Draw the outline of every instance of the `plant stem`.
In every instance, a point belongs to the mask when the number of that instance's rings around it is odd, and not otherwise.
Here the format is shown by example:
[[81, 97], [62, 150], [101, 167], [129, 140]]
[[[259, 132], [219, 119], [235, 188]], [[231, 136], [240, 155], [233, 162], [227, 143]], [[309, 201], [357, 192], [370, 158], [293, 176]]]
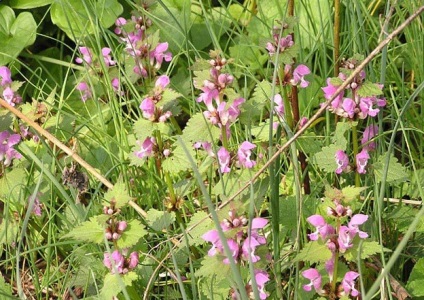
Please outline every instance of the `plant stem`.
[[339, 65], [340, 37], [340, 0], [334, 0], [334, 15], [333, 36], [333, 40], [334, 48], [333, 53], [334, 71], [334, 75], [336, 78], [339, 74]]
[[[352, 137], [353, 151], [355, 161], [358, 153], [358, 147], [359, 149], [358, 143], [358, 139], [357, 126], [356, 124], [352, 126]], [[356, 187], [360, 187], [360, 177], [358, 172], [355, 172], [355, 185]]]
[[222, 143], [224, 148], [228, 150], [229, 150], [228, 147], [228, 139], [227, 135], [226, 126], [224, 125], [222, 125], [221, 129]]

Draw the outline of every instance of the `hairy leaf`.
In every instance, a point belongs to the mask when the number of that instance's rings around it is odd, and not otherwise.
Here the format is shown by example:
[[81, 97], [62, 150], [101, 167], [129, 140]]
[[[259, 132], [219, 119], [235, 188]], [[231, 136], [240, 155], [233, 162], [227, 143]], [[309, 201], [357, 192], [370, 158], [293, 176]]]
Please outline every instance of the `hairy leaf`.
[[[214, 126], [207, 121], [204, 117], [202, 113], [197, 113], [190, 118], [186, 126], [183, 131], [183, 133], [181, 137], [183, 141], [188, 143], [203, 142], [207, 141], [210, 142], [214, 142], [218, 140], [220, 135], [220, 130], [218, 127]], [[188, 148], [192, 148], [192, 146], [188, 144]]]
[[91, 217], [89, 220], [82, 223], [63, 236], [62, 235], [62, 239], [73, 238], [82, 241], [90, 242], [98, 244], [102, 243], [104, 240], [104, 236], [105, 230], [99, 223], [96, 217]]
[[120, 208], [126, 205], [131, 199], [127, 191], [125, 184], [121, 182], [119, 182], [114, 185], [113, 189], [108, 191], [104, 196], [104, 197], [106, 201], [103, 204], [108, 206], [113, 199], [116, 203], [115, 206], [116, 208]]
[[[393, 154], [389, 154], [390, 158], [388, 170], [387, 172], [386, 183], [392, 184], [393, 183], [398, 183], [407, 180], [408, 176], [406, 172], [404, 167], [399, 163], [398, 164], [397, 158], [394, 157]], [[383, 180], [383, 173], [387, 160], [387, 152], [379, 156], [377, 163], [373, 164], [374, 169], [374, 173], [379, 183]]]
[[383, 251], [387, 251], [389, 250], [384, 248], [375, 241], [363, 241], [361, 247], [359, 247], [360, 243], [360, 239], [359, 237], [355, 237], [354, 242], [354, 246], [351, 248], [344, 254], [343, 255], [347, 261], [357, 261], [359, 252], [360, 250], [360, 257], [358, 257], [362, 260], [367, 258], [377, 253], [381, 253]]
[[327, 245], [322, 243], [321, 241], [313, 241], [315, 242], [310, 242], [305, 245], [305, 246], [295, 258], [294, 260], [295, 262], [300, 261], [307, 261], [311, 263], [315, 263], [328, 261], [331, 258], [332, 254]]
[[122, 234], [121, 237], [117, 240], [117, 244], [119, 248], [127, 248], [137, 244], [138, 240], [142, 237], [147, 234], [147, 232], [142, 224], [137, 220], [132, 220], [127, 223], [127, 227]]
[[114, 274], [109, 273], [105, 276], [104, 283], [103, 287], [100, 294], [102, 298], [100, 299], [111, 299], [115, 296], [116, 296], [127, 286], [131, 286], [133, 281], [137, 279], [138, 275], [134, 272], [128, 272], [128, 273], [124, 275]]
[[361, 97], [370, 97], [380, 95], [384, 94], [383, 93], [381, 88], [378, 84], [369, 82], [368, 81], [363, 84], [357, 89], [357, 94]]
[[345, 150], [338, 146], [333, 144], [322, 148], [322, 151], [317, 153], [313, 157], [313, 162], [317, 164], [319, 168], [323, 169], [325, 172], [330, 173], [335, 172], [337, 165], [335, 158], [336, 151], [341, 150]]
[[153, 230], [158, 231], [167, 230], [171, 224], [173, 224], [175, 220], [175, 212], [159, 211], [155, 209], [150, 209], [147, 213], [147, 220], [148, 224]]
[[187, 233], [189, 245], [199, 245], [204, 243], [205, 241], [200, 237], [206, 232], [214, 227], [211, 218], [209, 218], [207, 213], [203, 211], [197, 211], [191, 218], [189, 223], [188, 223], [186, 228], [193, 228]]

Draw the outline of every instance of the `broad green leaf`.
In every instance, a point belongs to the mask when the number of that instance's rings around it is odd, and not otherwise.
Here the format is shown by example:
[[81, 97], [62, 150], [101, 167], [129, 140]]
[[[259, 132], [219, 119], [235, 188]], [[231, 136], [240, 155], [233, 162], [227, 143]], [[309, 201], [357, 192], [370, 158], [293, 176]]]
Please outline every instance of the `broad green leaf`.
[[110, 27], [120, 15], [123, 11], [122, 5], [115, 0], [99, 0], [92, 2], [81, 0], [66, 1], [58, 0], [51, 5], [51, 10], [50, 10], [52, 22], [60, 28], [73, 40], [81, 38], [89, 34], [95, 33], [97, 24], [97, 19], [103, 27], [106, 28]]
[[55, 0], [10, 0], [9, 5], [14, 8], [17, 9], [29, 9], [43, 6], [51, 4]]
[[201, 263], [201, 267], [194, 273], [198, 277], [212, 278], [216, 276], [216, 280], [219, 281], [227, 279], [230, 275], [230, 268], [229, 264], [223, 264], [223, 257], [219, 257], [219, 254], [214, 256], [205, 256]]
[[83, 241], [90, 242], [98, 244], [102, 243], [104, 240], [104, 236], [105, 230], [99, 223], [96, 217], [91, 217], [89, 221], [86, 221], [82, 223], [63, 236], [62, 235], [62, 239], [68, 238], [72, 238]]
[[[184, 150], [181, 146], [176, 143], [178, 145], [171, 151], [171, 155], [164, 159], [162, 163], [163, 170], [172, 174], [175, 174], [182, 171], [190, 170], [191, 168], [190, 162]], [[194, 150], [191, 144], [186, 144], [187, 150], [188, 148], [189, 153], [192, 157], [195, 155]]]
[[12, 295], [12, 288], [9, 284], [5, 282], [4, 278], [1, 274], [0, 276], [0, 295], [4, 297], [4, 299], [14, 299], [14, 297]]
[[175, 212], [159, 211], [155, 209], [150, 209], [147, 213], [147, 217], [146, 219], [148, 223], [148, 224], [153, 230], [158, 231], [167, 230], [171, 224], [173, 224], [175, 220]]
[[[269, 120], [268, 118], [265, 122], [261, 122], [260, 124], [256, 126], [252, 126], [251, 133], [252, 135], [255, 139], [255, 141], [263, 141], [268, 142], [269, 140], [269, 133], [270, 131]], [[249, 108], [249, 105], [246, 106]]]
[[323, 147], [323, 145], [320, 139], [318, 139], [314, 133], [306, 133], [302, 135], [296, 140], [296, 142], [297, 148], [301, 150], [305, 153], [310, 156], [312, 156], [321, 151]]
[[311, 264], [315, 263], [328, 261], [332, 256], [332, 254], [327, 245], [322, 243], [321, 241], [313, 241], [315, 242], [310, 242], [305, 245], [305, 246], [296, 257], [295, 256], [294, 262], [301, 261], [307, 261], [311, 263]]
[[111, 299], [115, 296], [116, 296], [127, 286], [131, 286], [133, 281], [135, 281], [138, 277], [136, 273], [134, 272], [128, 272], [128, 273], [124, 275], [114, 274], [108, 273], [105, 277], [103, 287], [100, 294], [100, 298], [103, 300], [104, 299]]
[[121, 236], [117, 241], [117, 244], [119, 248], [128, 248], [135, 245], [139, 240], [142, 237], [147, 234], [147, 232], [142, 224], [137, 220], [132, 220], [127, 223], [127, 227], [124, 231]]
[[415, 265], [410, 275], [406, 288], [411, 294], [411, 296], [416, 297], [420, 297], [424, 296], [424, 258], [420, 258]]
[[360, 193], [366, 189], [366, 187], [358, 187], [352, 186], [348, 186], [342, 189], [343, 199], [344, 201], [349, 202], [356, 199], [360, 194]]
[[297, 227], [297, 208], [296, 199], [293, 197], [285, 197], [280, 200], [279, 209], [279, 216], [280, 224], [290, 230], [291, 229], [296, 229]]
[[383, 94], [382, 89], [378, 84], [366, 81], [366, 82], [361, 85], [357, 90], [357, 92], [358, 96], [363, 97], [370, 97], [374, 96], [381, 95]]
[[347, 140], [345, 136], [346, 132], [346, 131], [350, 129], [350, 127], [349, 123], [345, 122], [338, 122], [336, 126], [336, 129], [333, 137], [332, 138], [332, 143], [340, 147], [340, 150], [346, 150], [347, 142]]
[[343, 82], [343, 80], [337, 77], [334, 77], [330, 78], [330, 84], [337, 87], [340, 86]]
[[17, 57], [24, 48], [35, 43], [37, 25], [31, 13], [29, 12], [23, 12], [19, 14], [17, 18], [15, 18], [15, 13], [9, 6], [0, 5], [0, 66], [5, 65]]
[[[220, 130], [218, 127], [214, 126], [207, 121], [204, 117], [202, 113], [197, 113], [191, 117], [187, 123], [185, 129], [184, 127], [183, 133], [181, 137], [184, 142], [188, 143], [203, 142], [207, 141], [210, 142], [214, 142], [218, 140], [220, 135]], [[193, 146], [188, 145], [190, 149]]]
[[109, 205], [110, 202], [113, 198], [116, 202], [115, 207], [120, 208], [126, 205], [131, 199], [127, 191], [125, 183], [119, 182], [114, 185], [113, 189], [105, 193], [104, 197], [106, 201], [106, 202], [102, 203], [105, 205]]
[[191, 230], [187, 231], [188, 241], [190, 246], [203, 244], [205, 241], [200, 237], [209, 230], [214, 228], [213, 223], [211, 219], [206, 212], [202, 211], [198, 211], [191, 217], [190, 221], [187, 225], [186, 228]]
[[316, 153], [313, 157], [313, 162], [321, 169], [328, 173], [332, 173], [336, 171], [337, 166], [335, 158], [336, 151], [341, 150], [345, 150], [338, 146], [333, 144], [326, 147], [323, 147], [321, 152]]
[[[5, 173], [1, 176], [0, 181], [0, 195], [3, 199], [5, 198], [9, 200], [9, 204], [21, 205], [25, 205], [28, 199], [24, 199], [22, 189], [24, 189], [27, 181], [26, 177], [26, 173], [24, 169], [19, 167], [14, 167], [12, 170], [6, 169]], [[18, 207], [13, 207], [16, 209]]]
[[359, 259], [363, 260], [377, 253], [381, 253], [383, 251], [389, 251], [388, 249], [384, 248], [375, 241], [364, 241], [361, 246], [362, 247], [359, 247], [360, 243], [360, 239], [359, 237], [355, 237], [354, 242], [354, 246], [351, 248], [344, 254], [343, 255], [347, 261], [357, 261], [359, 252], [361, 250]]
[[[404, 167], [399, 163], [398, 164], [397, 158], [394, 157], [393, 154], [390, 154], [390, 158], [388, 170], [387, 172], [386, 183], [397, 183], [402, 182], [408, 179], [408, 176], [406, 172]], [[387, 152], [378, 157], [377, 163], [373, 164], [374, 169], [374, 173], [378, 182], [381, 182], [383, 178], [383, 172], [386, 164], [387, 158]]]
[[143, 118], [140, 118], [139, 120], [134, 123], [134, 132], [136, 136], [137, 140], [141, 141], [142, 143], [147, 137], [151, 137], [154, 136], [154, 131], [159, 131], [162, 135], [166, 136], [170, 136], [172, 129], [170, 124], [166, 122], [154, 122], [147, 120]]
[[[246, 124], [251, 124], [260, 118], [264, 111], [265, 107], [270, 105], [272, 97], [272, 85], [270, 82], [263, 80], [255, 86], [253, 94], [242, 106], [242, 111], [239, 117], [241, 123]], [[279, 91], [275, 91], [276, 93]]]
[[8, 218], [4, 218], [0, 224], [0, 246], [4, 244], [9, 245], [9, 246], [16, 242], [19, 232], [20, 228], [19, 224], [15, 221], [11, 219], [12, 217], [13, 216], [8, 216]]

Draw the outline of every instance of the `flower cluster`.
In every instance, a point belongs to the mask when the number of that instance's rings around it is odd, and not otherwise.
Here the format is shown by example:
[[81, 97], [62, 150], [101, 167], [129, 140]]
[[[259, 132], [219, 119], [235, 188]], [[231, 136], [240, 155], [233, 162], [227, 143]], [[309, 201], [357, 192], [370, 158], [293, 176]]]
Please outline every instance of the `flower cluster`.
[[[266, 239], [263, 233], [259, 232], [269, 223], [265, 218], [253, 218], [251, 224], [245, 216], [239, 216], [234, 209], [228, 212], [229, 217], [223, 220], [220, 224], [222, 230], [227, 236], [226, 241], [222, 241], [219, 237], [218, 231], [214, 229], [207, 232], [201, 237], [206, 241], [212, 243], [212, 247], [208, 251], [208, 256], [213, 256], [217, 255], [223, 258], [223, 264], [229, 264], [229, 258], [225, 256], [223, 243], [226, 242], [232, 254], [232, 257], [236, 263], [243, 264], [250, 261], [254, 264], [262, 259], [256, 252], [256, 249], [262, 245], [266, 245]], [[266, 299], [267, 295], [264, 291], [264, 285], [269, 280], [268, 275], [264, 270], [255, 270], [255, 277], [261, 297], [261, 299]], [[246, 286], [247, 290], [251, 289], [251, 283]], [[248, 228], [251, 227], [250, 236], [248, 233]]]
[[[356, 156], [356, 172], [360, 174], [365, 174], [367, 165], [370, 158], [369, 152], [375, 150], [376, 145], [374, 141], [372, 141], [373, 137], [378, 133], [378, 126], [374, 124], [369, 126], [364, 129], [362, 140], [361, 138], [362, 149]], [[349, 158], [347, 154], [342, 150], [338, 150], [335, 154], [335, 159], [337, 166], [336, 171], [335, 169], [336, 174], [340, 174], [344, 172], [348, 172], [351, 170], [351, 166], [349, 164]]]
[[111, 253], [107, 252], [104, 253], [104, 258], [103, 263], [110, 271], [114, 275], [115, 271], [119, 274], [125, 274], [132, 270], [137, 266], [139, 261], [139, 257], [138, 252], [134, 251], [127, 257], [127, 250], [123, 250], [121, 253], [119, 250], [116, 250]]
[[[327, 219], [321, 215], [313, 215], [307, 218], [308, 223], [315, 227], [315, 231], [307, 235], [311, 242], [320, 240], [325, 244], [332, 254], [330, 259], [325, 262], [325, 269], [331, 282], [338, 279], [333, 277], [334, 270], [337, 268], [340, 256], [344, 255], [349, 249], [353, 248], [358, 239], [364, 239], [368, 238], [368, 234], [360, 230], [359, 226], [363, 224], [368, 220], [368, 216], [363, 214], [353, 214], [352, 209], [348, 206], [343, 205], [342, 201], [338, 199], [333, 199], [333, 204], [327, 208]], [[334, 294], [338, 297], [351, 295], [355, 297], [359, 295], [359, 291], [355, 289], [355, 281], [360, 275], [352, 270], [346, 273], [342, 282], [342, 289], [330, 290], [330, 284], [322, 285], [322, 277], [318, 270], [314, 268], [310, 268], [301, 274], [311, 282], [303, 286], [305, 291], [311, 291], [313, 287], [316, 292], [321, 295], [327, 295]]]
[[[380, 110], [380, 108], [386, 106], [386, 99], [377, 97], [381, 95], [383, 86], [380, 84], [375, 84], [364, 81], [366, 76], [365, 71], [361, 71], [342, 92], [335, 97], [327, 108], [330, 111], [344, 118], [353, 120], [360, 119], [364, 119], [368, 117], [375, 117]], [[356, 67], [360, 62], [360, 60], [356, 58], [351, 58], [351, 59], [344, 61], [338, 77], [327, 79], [327, 86], [322, 89], [324, 93], [324, 97], [328, 100], [332, 98], [339, 87]]]
[[121, 236], [123, 232], [127, 227], [127, 222], [125, 221], [118, 221], [116, 218], [120, 212], [120, 209], [115, 207], [117, 201], [113, 200], [112, 200], [109, 205], [110, 206], [104, 206], [103, 209], [103, 213], [108, 216], [109, 216], [109, 218], [106, 222], [107, 226], [105, 230], [105, 236], [107, 240], [114, 241], [118, 240]]
[[172, 58], [172, 54], [168, 51], [168, 42], [161, 43], [157, 41], [157, 39], [149, 37], [146, 31], [152, 24], [151, 20], [144, 16], [133, 16], [128, 20], [121, 17], [116, 20], [115, 24], [116, 26], [115, 33], [120, 36], [122, 42], [125, 43], [125, 49], [129, 55], [133, 57], [135, 61], [135, 66], [133, 69], [134, 73], [141, 77], [146, 78], [152, 75], [155, 75], [156, 71], [160, 69], [163, 61], [169, 62]]
[[159, 103], [162, 99], [163, 94], [167, 86], [169, 85], [170, 81], [169, 76], [163, 75], [158, 77], [155, 84], [152, 94], [143, 99], [140, 105], [140, 109], [142, 110], [143, 117], [153, 122], [164, 122], [172, 116], [172, 112], [168, 110], [164, 111], [163, 106], [160, 106]]
[[11, 78], [11, 72], [9, 68], [5, 66], [0, 66], [0, 94], [10, 105], [15, 106], [15, 104], [18, 104], [22, 102], [22, 99], [20, 95], [16, 93], [18, 85], [14, 84], [14, 83]]
[[13, 159], [18, 159], [22, 158], [22, 156], [19, 152], [14, 149], [14, 146], [20, 142], [21, 138], [22, 137], [18, 134], [11, 134], [7, 131], [2, 131], [4, 132], [0, 132], [0, 163], [7, 167], [11, 164]]

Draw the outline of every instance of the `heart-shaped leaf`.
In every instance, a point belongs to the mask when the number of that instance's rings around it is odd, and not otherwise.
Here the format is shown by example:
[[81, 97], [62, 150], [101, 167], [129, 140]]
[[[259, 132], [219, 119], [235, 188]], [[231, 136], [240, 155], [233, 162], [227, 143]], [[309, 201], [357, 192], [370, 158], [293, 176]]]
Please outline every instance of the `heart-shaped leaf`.
[[16, 19], [13, 9], [7, 6], [1, 5], [0, 6], [0, 65], [4, 65], [16, 58], [23, 49], [35, 42], [37, 25], [31, 13], [27, 12], [20, 13]]

